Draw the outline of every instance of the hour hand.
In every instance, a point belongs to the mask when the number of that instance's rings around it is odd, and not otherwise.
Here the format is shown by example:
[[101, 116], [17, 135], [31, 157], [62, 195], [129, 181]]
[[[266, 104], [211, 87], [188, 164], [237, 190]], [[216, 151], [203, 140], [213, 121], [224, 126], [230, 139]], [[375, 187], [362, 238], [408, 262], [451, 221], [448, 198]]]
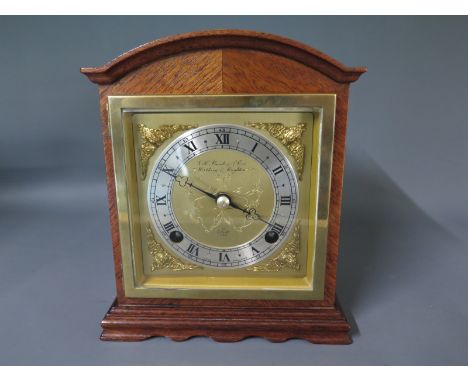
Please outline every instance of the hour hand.
[[174, 169], [166, 168], [162, 168], [161, 170], [175, 179], [181, 187], [185, 187], [187, 185], [201, 192], [211, 198], [215, 200], [217, 200], [217, 196], [196, 186], [191, 182], [189, 182], [189, 180], [187, 176], [174, 175]]

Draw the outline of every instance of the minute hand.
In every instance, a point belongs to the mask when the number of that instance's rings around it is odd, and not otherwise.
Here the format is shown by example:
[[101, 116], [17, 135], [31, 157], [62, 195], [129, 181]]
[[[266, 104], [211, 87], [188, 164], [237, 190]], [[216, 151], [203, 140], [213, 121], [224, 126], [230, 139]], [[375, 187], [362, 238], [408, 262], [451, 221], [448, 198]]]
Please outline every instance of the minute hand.
[[272, 226], [274, 225], [270, 223], [262, 218], [257, 214], [255, 209], [249, 209], [243, 208], [231, 201], [230, 204], [231, 207], [239, 210], [243, 212], [248, 216], [246, 217], [252, 217], [252, 219], [257, 220], [259, 220], [266, 224], [270, 226]]
[[[174, 175], [170, 169], [162, 169], [162, 171], [175, 179], [182, 187], [186, 185], [196, 189], [216, 201], [217, 201], [218, 197], [217, 195], [208, 192], [196, 186], [191, 182], [189, 182], [187, 177], [182, 177]], [[272, 224], [262, 218], [256, 213], [255, 209], [249, 209], [243, 208], [234, 203], [235, 202], [230, 201], [229, 205], [233, 208], [241, 211], [247, 215], [247, 217], [252, 217], [252, 219], [259, 220], [268, 225], [273, 226]], [[185, 179], [185, 182], [182, 182], [182, 179]]]

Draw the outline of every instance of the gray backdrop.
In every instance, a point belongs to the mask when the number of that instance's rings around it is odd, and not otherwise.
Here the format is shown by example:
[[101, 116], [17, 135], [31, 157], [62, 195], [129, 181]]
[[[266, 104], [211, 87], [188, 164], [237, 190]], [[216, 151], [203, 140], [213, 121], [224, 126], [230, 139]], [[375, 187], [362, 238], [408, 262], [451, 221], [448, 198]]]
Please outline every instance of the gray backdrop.
[[[1, 17], [0, 24], [0, 364], [262, 364], [266, 365], [329, 364], [468, 364], [467, 250], [468, 208], [468, 128], [466, 120], [468, 93], [468, 18], [457, 17]], [[257, 338], [234, 344], [219, 344], [200, 337], [181, 344], [156, 338], [142, 343], [101, 343], [99, 323], [114, 296], [113, 268], [106, 200], [105, 179], [96, 87], [78, 72], [81, 66], [98, 66], [140, 44], [168, 35], [211, 28], [251, 29], [282, 35], [311, 45], [350, 66], [368, 66], [369, 70], [351, 90], [338, 289], [339, 297], [353, 325], [353, 344], [349, 346], [320, 346], [297, 340], [275, 345]]]

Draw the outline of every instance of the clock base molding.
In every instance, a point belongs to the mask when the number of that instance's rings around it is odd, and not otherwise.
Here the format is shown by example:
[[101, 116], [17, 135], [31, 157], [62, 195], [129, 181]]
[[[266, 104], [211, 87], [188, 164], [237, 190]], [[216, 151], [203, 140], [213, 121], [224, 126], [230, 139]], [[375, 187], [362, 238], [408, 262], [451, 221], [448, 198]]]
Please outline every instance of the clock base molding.
[[338, 305], [331, 307], [291, 308], [241, 308], [225, 306], [219, 307], [200, 307], [196, 309], [192, 307], [128, 305], [119, 305], [116, 300], [103, 319], [101, 325], [103, 329], [100, 340], [109, 341], [140, 341], [155, 337], [167, 337], [175, 341], [184, 341], [197, 336], [211, 337], [216, 342], [236, 342], [251, 337], [260, 337], [272, 342], [282, 342], [292, 339], [303, 339], [316, 344], [348, 344], [352, 342], [349, 334], [350, 326]]

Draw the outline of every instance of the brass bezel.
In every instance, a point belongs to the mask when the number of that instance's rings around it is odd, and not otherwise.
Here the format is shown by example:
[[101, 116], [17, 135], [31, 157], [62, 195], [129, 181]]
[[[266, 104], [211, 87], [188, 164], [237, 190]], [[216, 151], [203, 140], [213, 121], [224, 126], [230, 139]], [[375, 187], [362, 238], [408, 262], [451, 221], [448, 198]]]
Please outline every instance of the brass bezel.
[[[324, 295], [325, 271], [327, 248], [328, 224], [336, 100], [336, 94], [302, 94], [300, 95], [237, 95], [151, 96], [108, 96], [109, 120], [109, 127], [112, 140], [112, 148], [117, 201], [124, 290], [127, 297], [165, 298], [250, 299], [264, 299], [321, 300]], [[150, 285], [146, 281], [140, 265], [134, 261], [136, 254], [141, 253], [141, 243], [133, 239], [133, 232], [140, 216], [134, 216], [130, 204], [129, 196], [136, 183], [136, 167], [129, 158], [127, 148], [133, 145], [133, 139], [128, 139], [127, 130], [132, 128], [131, 115], [135, 113], [151, 113], [251, 112], [264, 112], [279, 113], [296, 112], [313, 113], [314, 117], [312, 152], [312, 158], [315, 162], [316, 170], [311, 176], [311, 203], [310, 210], [314, 216], [309, 215], [309, 231], [307, 270], [306, 276], [293, 282], [287, 278], [273, 284], [263, 277], [255, 287], [223, 286], [222, 282], [216, 285], [192, 284], [178, 285], [170, 282], [155, 284], [153, 275]]]

